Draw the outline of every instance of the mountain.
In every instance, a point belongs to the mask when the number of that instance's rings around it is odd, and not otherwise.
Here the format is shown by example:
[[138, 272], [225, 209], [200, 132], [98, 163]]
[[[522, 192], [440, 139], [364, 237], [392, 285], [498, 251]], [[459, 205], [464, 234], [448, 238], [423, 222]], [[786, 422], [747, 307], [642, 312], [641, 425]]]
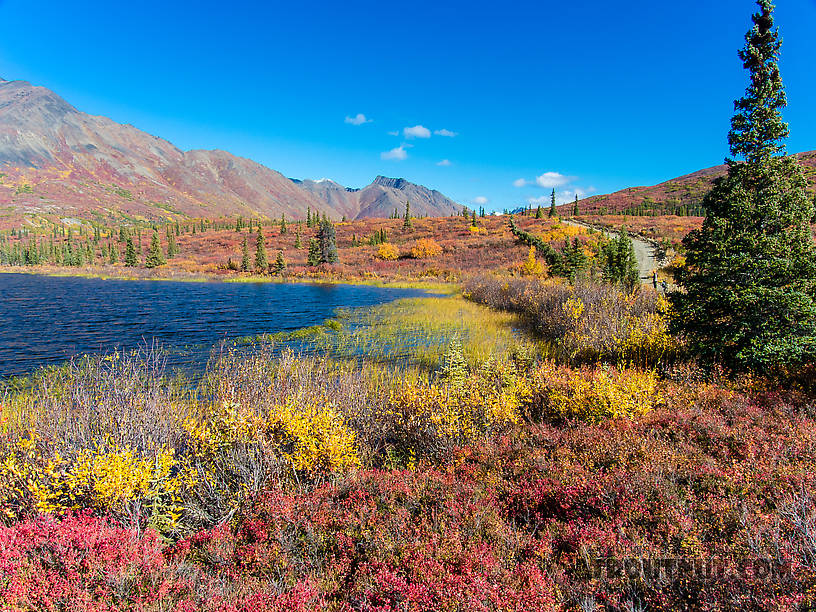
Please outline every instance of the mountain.
[[79, 111], [54, 92], [25, 82], [0, 80], [0, 219], [18, 218], [33, 214], [108, 219], [137, 218], [148, 219], [250, 215], [302, 217], [308, 207], [335, 217], [359, 218], [391, 215], [395, 206], [401, 212], [409, 199], [415, 215], [448, 216], [462, 208], [441, 194], [404, 180], [380, 177], [362, 190], [348, 189], [331, 181], [294, 181], [256, 162], [219, 150], [183, 151], [171, 143], [133, 127]]
[[317, 181], [295, 181], [300, 187], [309, 192], [330, 207], [350, 217], [354, 214], [358, 217], [388, 217], [396, 211], [401, 216], [404, 212], [406, 202], [410, 202], [411, 214], [415, 216], [451, 216], [461, 212], [462, 207], [449, 199], [439, 192], [410, 182], [401, 178], [392, 178], [377, 176], [372, 184], [362, 189], [350, 189], [328, 179]]
[[[715, 179], [726, 174], [728, 168], [724, 165], [719, 165], [676, 178], [653, 186], [628, 188], [611, 194], [594, 196], [579, 201], [579, 210], [581, 214], [606, 213], [610, 214], [621, 213], [634, 214], [647, 210], [653, 210], [665, 214], [676, 214], [680, 212], [687, 214], [703, 214], [700, 208], [703, 198], [710, 189]], [[816, 150], [797, 154], [806, 176], [811, 184], [811, 189], [816, 190]]]

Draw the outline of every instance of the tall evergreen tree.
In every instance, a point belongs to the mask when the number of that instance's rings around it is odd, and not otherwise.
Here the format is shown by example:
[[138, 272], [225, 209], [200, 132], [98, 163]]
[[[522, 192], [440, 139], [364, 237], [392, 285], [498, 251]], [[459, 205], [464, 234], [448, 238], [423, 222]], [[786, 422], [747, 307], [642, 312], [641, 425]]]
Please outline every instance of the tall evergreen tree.
[[258, 273], [266, 273], [269, 267], [262, 228], [260, 222], [257, 227], [257, 229], [255, 263], [255, 268]]
[[604, 280], [612, 283], [619, 284], [630, 290], [638, 286], [639, 278], [639, 270], [633, 244], [624, 228], [618, 236], [607, 241], [601, 246], [600, 255]]
[[250, 254], [249, 255], [248, 241], [245, 236], [242, 243], [242, 258], [240, 267], [241, 271], [245, 272], [249, 272], [251, 267]]
[[336, 263], [339, 259], [336, 242], [336, 234], [334, 226], [332, 222], [327, 220], [323, 220], [318, 230], [317, 237], [319, 248], [320, 263]]
[[403, 229], [410, 229], [412, 226], [410, 211], [410, 202], [406, 200], [406, 205], [405, 209], [404, 218]]
[[282, 213], [280, 227], [280, 234], [282, 235], [287, 233], [287, 226], [285, 218], [285, 214]]
[[579, 214], [579, 203], [578, 195], [576, 192], [575, 199], [573, 206], [573, 216], [578, 216]]
[[574, 281], [576, 277], [587, 268], [589, 261], [577, 237], [575, 237], [571, 243], [567, 241], [561, 252], [563, 262], [564, 274], [570, 281]]
[[310, 266], [316, 266], [321, 263], [320, 254], [320, 249], [318, 241], [315, 237], [309, 240], [309, 245], [307, 259], [307, 264]]
[[167, 234], [168, 241], [167, 250], [167, 257], [168, 259], [172, 258], [179, 253], [179, 248], [176, 241], [176, 236], [171, 227]]
[[148, 268], [154, 268], [167, 263], [163, 255], [158, 231], [154, 228], [151, 240], [151, 245], [145, 260], [145, 266]]
[[134, 267], [138, 265], [138, 255], [132, 238], [129, 234], [126, 237], [126, 245], [124, 264], [129, 267]]
[[551, 205], [549, 211], [549, 217], [553, 217], [556, 216], [556, 198], [555, 189], [553, 188], [551, 196]]
[[276, 259], [273, 265], [273, 273], [276, 275], [281, 275], [285, 271], [287, 266], [285, 260], [283, 256], [283, 252], [279, 250], [277, 254]]
[[806, 181], [796, 158], [785, 154], [784, 142], [789, 134], [787, 125], [782, 121], [781, 110], [787, 103], [778, 65], [781, 44], [773, 19], [774, 6], [770, 0], [758, 0], [759, 12], [752, 16], [753, 26], [739, 55], [751, 78], [744, 96], [736, 101], [728, 139], [732, 158], [726, 159], [728, 174], [715, 183], [703, 202], [707, 214], [701, 229], [686, 236], [687, 264], [676, 277], [683, 291], [670, 295], [677, 315], [672, 322], [673, 330], [683, 334], [691, 350], [708, 363], [720, 363], [734, 371], [746, 371], [779, 376], [816, 360], [816, 254], [809, 224], [813, 216], [813, 205], [805, 192]]
[[294, 248], [298, 249], [302, 248], [302, 244], [301, 233], [300, 225], [299, 224], [296, 230], [296, 237], [294, 245]]

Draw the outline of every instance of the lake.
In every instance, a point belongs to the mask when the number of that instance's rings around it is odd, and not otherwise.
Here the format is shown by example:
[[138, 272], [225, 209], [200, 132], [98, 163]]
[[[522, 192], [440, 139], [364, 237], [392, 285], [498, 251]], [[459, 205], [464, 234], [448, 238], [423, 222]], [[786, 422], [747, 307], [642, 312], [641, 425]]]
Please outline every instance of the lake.
[[335, 284], [186, 282], [111, 280], [19, 274], [0, 274], [0, 377], [27, 374], [44, 365], [61, 363], [78, 354], [111, 352], [116, 349], [135, 349], [156, 342], [167, 351], [167, 363], [169, 367], [204, 366], [213, 346], [225, 340], [268, 333], [284, 332], [321, 323], [332, 316], [336, 309], [372, 306], [401, 298], [427, 295], [421, 290]]

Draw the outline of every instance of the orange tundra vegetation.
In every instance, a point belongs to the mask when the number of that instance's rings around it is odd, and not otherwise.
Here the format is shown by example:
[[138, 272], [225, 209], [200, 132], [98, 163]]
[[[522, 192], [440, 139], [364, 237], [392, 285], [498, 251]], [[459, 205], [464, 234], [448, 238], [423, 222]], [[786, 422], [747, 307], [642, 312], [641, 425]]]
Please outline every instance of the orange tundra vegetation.
[[[307, 264], [310, 240], [317, 238], [318, 226], [308, 227], [304, 220], [287, 219], [284, 232], [279, 220], [262, 220], [262, 230], [267, 253], [281, 252], [287, 264], [286, 278], [315, 278], [403, 280], [422, 279], [457, 280], [473, 272], [518, 270], [528, 258], [529, 248], [518, 242], [509, 230], [507, 216], [477, 217], [477, 225], [473, 227], [471, 217], [458, 216], [444, 218], [413, 218], [411, 227], [405, 228], [403, 219], [365, 219], [334, 223], [340, 262], [312, 267]], [[40, 268], [65, 267], [67, 259], [52, 255], [71, 245], [74, 250], [82, 249], [80, 262], [72, 264], [87, 271], [113, 275], [171, 277], [200, 274], [239, 278], [256, 276], [241, 270], [243, 241], [247, 239], [250, 258], [254, 261], [258, 220], [222, 218], [180, 220], [157, 226], [162, 249], [167, 252], [171, 233], [178, 253], [167, 257], [167, 263], [153, 270], [144, 270], [144, 258], [150, 247], [152, 225], [136, 222], [115, 227], [77, 221], [66, 230], [59, 220], [39, 219], [38, 224], [24, 231], [0, 230], [0, 264], [10, 264], [2, 253], [19, 254], [15, 265], [33, 265]], [[518, 226], [539, 236], [557, 250], [576, 237], [588, 255], [596, 254], [600, 235], [590, 230], [567, 225], [557, 218], [538, 219], [523, 215], [515, 218]], [[139, 259], [138, 266], [126, 267], [124, 261], [126, 241], [122, 240], [122, 227], [133, 242]], [[29, 250], [37, 251], [29, 263], [26, 259]], [[116, 262], [112, 264], [111, 249], [117, 250]]]

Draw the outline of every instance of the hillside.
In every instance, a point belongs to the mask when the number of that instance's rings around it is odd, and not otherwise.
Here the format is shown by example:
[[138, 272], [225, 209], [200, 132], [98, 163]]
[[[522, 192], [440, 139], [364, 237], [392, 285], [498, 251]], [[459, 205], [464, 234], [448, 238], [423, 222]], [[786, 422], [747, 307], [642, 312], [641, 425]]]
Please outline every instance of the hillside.
[[355, 218], [391, 215], [395, 207], [401, 210], [409, 199], [417, 215], [440, 216], [453, 214], [460, 206], [439, 193], [404, 180], [380, 177], [362, 190], [349, 189], [332, 182], [294, 181], [256, 162], [219, 150], [184, 151], [167, 141], [130, 126], [79, 111], [54, 92], [22, 81], [0, 81], [0, 220], [7, 224], [31, 215], [67, 216], [111, 220], [132, 218], [149, 219], [246, 215], [302, 217], [308, 207], [336, 218]]
[[[579, 214], [642, 214], [652, 210], [660, 214], [701, 215], [700, 205], [704, 196], [710, 189], [714, 180], [726, 173], [726, 165], [719, 165], [666, 181], [654, 186], [633, 187], [609, 194], [593, 196], [579, 201]], [[813, 188], [816, 189], [816, 151], [809, 151], [797, 155]]]

